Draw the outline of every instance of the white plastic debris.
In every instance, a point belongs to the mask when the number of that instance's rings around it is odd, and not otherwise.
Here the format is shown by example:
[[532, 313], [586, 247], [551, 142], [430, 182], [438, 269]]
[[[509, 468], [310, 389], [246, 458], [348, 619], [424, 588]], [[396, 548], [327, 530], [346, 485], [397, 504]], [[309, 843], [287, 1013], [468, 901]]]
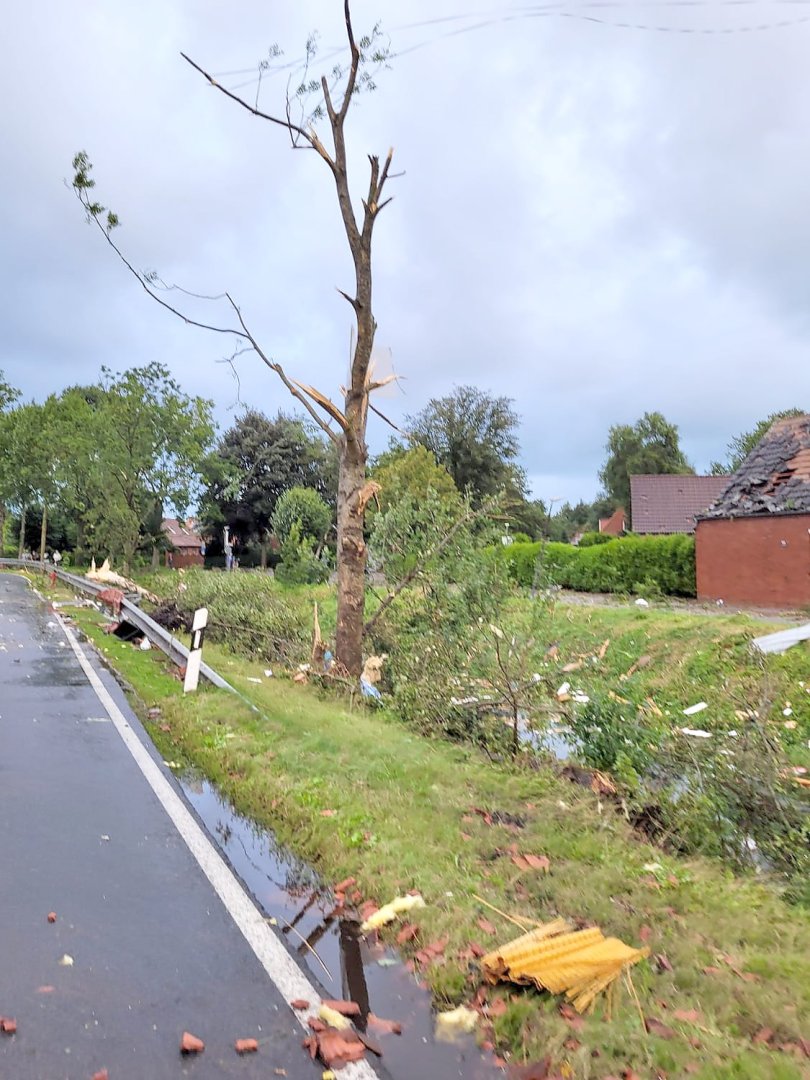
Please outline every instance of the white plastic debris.
[[701, 701], [683, 710], [683, 715], [687, 716], [691, 716], [701, 712], [708, 708], [708, 704], [704, 701]]
[[273, 677], [273, 671], [269, 668], [264, 670], [264, 677], [269, 678]]
[[261, 678], [255, 677], [247, 677], [247, 681], [257, 684], [261, 684], [262, 681]]
[[793, 712], [792, 708], [789, 705], [784, 708], [782, 712], [783, 716], [788, 717], [792, 716]]
[[701, 738], [711, 738], [713, 733], [700, 729], [693, 729], [684, 727], [679, 729], [681, 733], [687, 736]]
[[144, 637], [141, 641], [139, 647], [141, 651], [148, 651], [152, 649], [151, 643], [148, 638]]
[[557, 697], [562, 697], [566, 695], [570, 692], [571, 686], [569, 682], [564, 682], [558, 689], [556, 693]]
[[648, 601], [643, 598], [639, 598], [635, 600], [635, 606], [642, 608], [646, 608], [650, 606]]
[[74, 962], [73, 958], [69, 954], [64, 954], [59, 960], [58, 962], [60, 966], [73, 966]]

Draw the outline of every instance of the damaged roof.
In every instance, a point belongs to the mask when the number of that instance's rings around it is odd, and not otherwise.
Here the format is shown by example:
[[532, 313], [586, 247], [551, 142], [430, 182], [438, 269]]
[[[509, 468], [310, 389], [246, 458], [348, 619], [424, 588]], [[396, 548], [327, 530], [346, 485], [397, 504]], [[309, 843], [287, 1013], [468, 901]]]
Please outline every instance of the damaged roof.
[[632, 532], [640, 534], [658, 534], [693, 533], [697, 517], [702, 515], [722, 492], [732, 478], [725, 476], [699, 476], [684, 474], [631, 475], [631, 518]]
[[810, 415], [782, 419], [774, 423], [743, 463], [719, 498], [701, 517], [711, 518], [760, 515], [778, 513], [810, 513]]

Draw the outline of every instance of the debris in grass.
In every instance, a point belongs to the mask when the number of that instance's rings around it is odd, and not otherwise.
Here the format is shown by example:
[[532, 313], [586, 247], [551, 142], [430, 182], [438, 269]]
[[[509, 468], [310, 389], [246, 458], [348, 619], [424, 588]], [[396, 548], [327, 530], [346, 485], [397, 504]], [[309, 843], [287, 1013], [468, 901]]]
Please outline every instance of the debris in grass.
[[531, 983], [554, 994], [564, 994], [580, 1013], [591, 1008], [597, 996], [624, 972], [650, 953], [649, 948], [635, 949], [614, 938], [606, 938], [598, 927], [575, 931], [565, 919], [556, 919], [487, 954], [481, 961], [488, 982], [509, 981], [521, 984]]
[[496, 928], [485, 916], [480, 916], [477, 920], [477, 924], [481, 930], [485, 933], [492, 935], [498, 933]]
[[425, 903], [420, 894], [409, 895], [397, 897], [365, 918], [361, 926], [361, 932], [365, 933], [370, 930], [377, 929], [393, 921], [400, 915], [417, 908], [425, 908]]
[[636, 607], [647, 608], [650, 606], [648, 601], [643, 598], [639, 598], [634, 601]]
[[701, 712], [708, 708], [708, 703], [704, 701], [701, 701], [682, 710], [684, 716], [691, 716]]
[[397, 944], [402, 945], [415, 939], [419, 934], [419, 927], [412, 923], [406, 923], [400, 930], [396, 937]]
[[180, 1047], [181, 1053], [185, 1055], [200, 1053], [204, 1051], [205, 1045], [203, 1041], [189, 1032], [185, 1031], [182, 1036]]
[[439, 1041], [452, 1041], [462, 1034], [470, 1033], [475, 1030], [478, 1018], [478, 1013], [462, 1004], [455, 1009], [441, 1013], [436, 1014], [435, 1038]]
[[645, 1025], [647, 1032], [663, 1039], [670, 1039], [675, 1037], [675, 1031], [656, 1018], [645, 1018]]
[[704, 738], [712, 738], [712, 733], [702, 729], [693, 729], [684, 727], [679, 729], [680, 733], [689, 737]]
[[551, 1067], [551, 1057], [542, 1060], [524, 1065], [512, 1065], [508, 1072], [509, 1080], [548, 1080], [549, 1074]]

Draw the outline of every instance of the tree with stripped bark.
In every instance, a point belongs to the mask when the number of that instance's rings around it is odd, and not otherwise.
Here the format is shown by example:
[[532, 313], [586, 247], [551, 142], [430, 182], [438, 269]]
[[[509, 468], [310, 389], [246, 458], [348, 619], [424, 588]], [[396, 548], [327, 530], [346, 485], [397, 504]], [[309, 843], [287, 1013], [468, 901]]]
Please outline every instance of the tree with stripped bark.
[[[366, 482], [368, 451], [366, 433], [369, 410], [379, 412], [370, 400], [372, 393], [393, 378], [375, 379], [371, 359], [377, 325], [372, 308], [372, 241], [378, 216], [391, 199], [384, 193], [392, 176], [393, 149], [383, 158], [369, 154], [368, 189], [359, 209], [351, 198], [345, 128], [352, 103], [361, 91], [375, 89], [374, 74], [386, 65], [389, 55], [377, 26], [368, 36], [356, 38], [348, 0], [344, 0], [344, 19], [349, 56], [347, 65], [336, 64], [320, 80], [309, 77], [317, 56], [317, 38], [308, 39], [300, 80], [295, 88], [290, 84], [281, 112], [260, 110], [258, 92], [254, 104], [221, 85], [206, 69], [184, 53], [182, 58], [212, 86], [248, 113], [287, 133], [293, 149], [313, 150], [333, 177], [341, 221], [353, 261], [355, 282], [352, 291], [338, 290], [351, 307], [355, 323], [349, 383], [343, 390], [342, 408], [327, 395], [290, 377], [280, 362], [266, 353], [253, 334], [242, 311], [229, 292], [221, 297], [229, 306], [233, 322], [223, 326], [194, 319], [165, 299], [165, 285], [155, 274], [136, 271], [112, 237], [119, 217], [94, 199], [90, 160], [85, 152], [75, 155], [73, 187], [87, 214], [144, 289], [158, 303], [188, 324], [232, 336], [236, 343], [232, 359], [243, 352], [253, 352], [282, 382], [335, 444], [339, 458], [337, 513], [337, 571], [338, 606], [336, 636], [336, 658], [354, 676], [361, 671], [367, 550], [364, 535], [365, 508], [376, 487]], [[280, 53], [275, 47], [257, 69], [258, 83]], [[328, 129], [328, 140], [322, 140], [316, 128], [322, 120]]]

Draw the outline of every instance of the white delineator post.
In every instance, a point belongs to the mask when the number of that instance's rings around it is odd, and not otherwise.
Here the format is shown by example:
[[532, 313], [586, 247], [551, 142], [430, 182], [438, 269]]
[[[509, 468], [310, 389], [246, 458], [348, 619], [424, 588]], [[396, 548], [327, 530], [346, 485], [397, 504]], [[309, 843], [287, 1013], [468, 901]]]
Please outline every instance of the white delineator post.
[[198, 685], [202, 656], [202, 647], [208, 619], [208, 611], [206, 607], [195, 610], [192, 626], [192, 637], [184, 682], [184, 693], [195, 691]]

